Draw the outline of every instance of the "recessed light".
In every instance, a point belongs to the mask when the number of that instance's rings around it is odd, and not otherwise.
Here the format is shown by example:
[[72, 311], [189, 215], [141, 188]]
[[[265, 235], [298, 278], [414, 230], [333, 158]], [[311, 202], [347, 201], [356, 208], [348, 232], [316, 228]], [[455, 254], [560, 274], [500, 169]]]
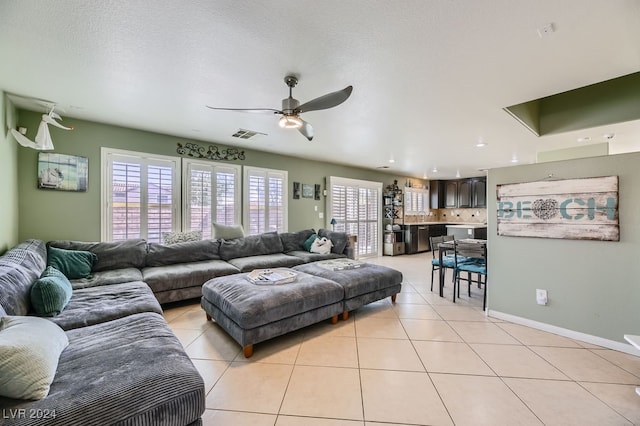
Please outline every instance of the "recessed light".
[[518, 159], [515, 157], [514, 156], [511, 160], [511, 163], [518, 163]]
[[389, 159], [389, 163], [395, 163], [395, 160], [393, 159]]
[[456, 173], [456, 178], [460, 178], [461, 176], [460, 171], [459, 173], [459, 169]]
[[437, 173], [438, 171], [437, 167], [434, 167], [432, 170], [433, 173]]
[[478, 147], [484, 147], [488, 145], [487, 143], [481, 140], [479, 140], [476, 144], [475, 146]]

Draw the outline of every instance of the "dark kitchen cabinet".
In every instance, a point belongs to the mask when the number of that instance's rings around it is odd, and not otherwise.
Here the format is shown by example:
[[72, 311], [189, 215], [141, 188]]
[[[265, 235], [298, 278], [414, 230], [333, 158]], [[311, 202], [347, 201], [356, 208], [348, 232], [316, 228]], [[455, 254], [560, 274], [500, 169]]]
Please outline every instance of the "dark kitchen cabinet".
[[472, 205], [472, 179], [466, 179], [458, 182], [458, 202], [457, 207], [462, 208], [470, 208]]
[[445, 198], [444, 193], [444, 181], [432, 180], [429, 185], [430, 191], [430, 208], [437, 209], [444, 208], [444, 202]]
[[486, 208], [486, 195], [487, 189], [486, 182], [486, 178], [473, 178], [471, 181], [471, 187], [472, 203], [471, 207], [476, 208]]
[[444, 208], [458, 208], [458, 181], [445, 181], [445, 199]]

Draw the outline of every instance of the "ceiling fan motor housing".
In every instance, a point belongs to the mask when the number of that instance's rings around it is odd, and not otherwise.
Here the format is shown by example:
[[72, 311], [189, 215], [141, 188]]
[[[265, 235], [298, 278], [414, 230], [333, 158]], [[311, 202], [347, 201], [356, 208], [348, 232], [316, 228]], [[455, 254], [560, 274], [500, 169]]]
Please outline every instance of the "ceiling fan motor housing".
[[289, 97], [282, 100], [282, 110], [285, 116], [286, 115], [293, 115], [298, 114], [295, 112], [299, 105], [300, 105], [299, 101], [291, 97]]

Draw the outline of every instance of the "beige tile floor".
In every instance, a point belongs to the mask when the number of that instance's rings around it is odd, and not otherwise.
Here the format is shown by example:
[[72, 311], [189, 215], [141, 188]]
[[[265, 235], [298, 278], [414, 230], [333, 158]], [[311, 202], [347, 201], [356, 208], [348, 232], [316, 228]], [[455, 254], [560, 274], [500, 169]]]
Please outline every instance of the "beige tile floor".
[[376, 258], [369, 261], [400, 269], [404, 275], [403, 287], [395, 305], [387, 299], [353, 311], [348, 320], [332, 325], [327, 321], [255, 346], [253, 358], [245, 359], [239, 346], [213, 322], [207, 322], [197, 300], [165, 307], [165, 317], [203, 377], [207, 393], [204, 425], [350, 426], [399, 425], [640, 425], [640, 397], [634, 391], [640, 383], [640, 358], [522, 326], [486, 317], [482, 310], [482, 293], [476, 288], [453, 305], [449, 282], [445, 299], [430, 291], [430, 253], [418, 255]]

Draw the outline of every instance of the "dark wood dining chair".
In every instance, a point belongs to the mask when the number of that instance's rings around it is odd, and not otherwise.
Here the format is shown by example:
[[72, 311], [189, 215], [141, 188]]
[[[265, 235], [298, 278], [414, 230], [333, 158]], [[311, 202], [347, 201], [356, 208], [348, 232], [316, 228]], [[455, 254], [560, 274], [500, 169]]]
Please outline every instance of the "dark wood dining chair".
[[[442, 236], [429, 237], [430, 242], [430, 246], [432, 253], [432, 258], [431, 262], [432, 266], [431, 277], [431, 291], [433, 291], [433, 286], [434, 272], [439, 270], [439, 273], [446, 273], [442, 268], [447, 268], [455, 270], [455, 264], [453, 257], [454, 251], [449, 249], [449, 253], [443, 253], [443, 265], [440, 265], [439, 256], [439, 244], [443, 242], [450, 241], [454, 241], [455, 239], [453, 235], [446, 235]], [[455, 279], [455, 273], [454, 276]]]

